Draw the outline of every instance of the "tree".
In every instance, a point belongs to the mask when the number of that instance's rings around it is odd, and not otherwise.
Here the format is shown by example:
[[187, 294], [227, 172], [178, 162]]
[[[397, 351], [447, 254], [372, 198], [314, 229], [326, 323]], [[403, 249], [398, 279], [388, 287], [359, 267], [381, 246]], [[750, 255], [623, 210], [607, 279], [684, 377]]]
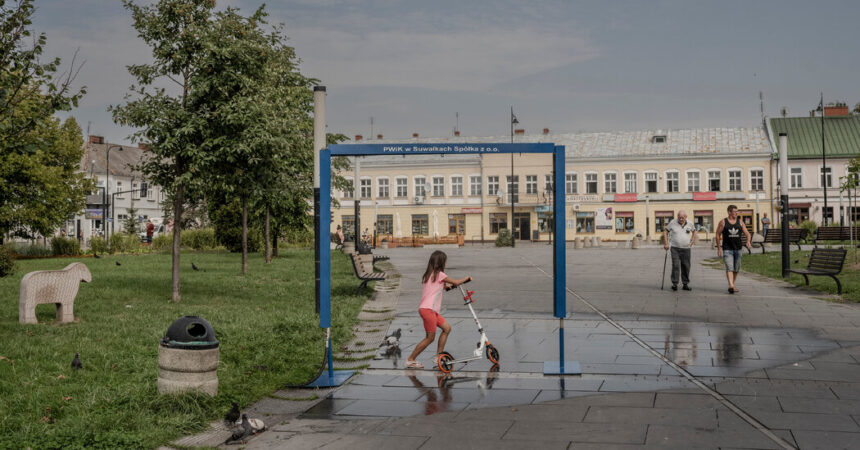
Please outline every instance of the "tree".
[[[74, 93], [71, 85], [80, 66], [75, 66], [74, 57], [68, 71], [58, 74], [61, 61], [58, 57], [45, 64], [39, 60], [47, 40], [44, 33], [32, 38], [31, 21], [34, 9], [32, 0], [20, 0], [7, 5], [5, 0], [0, 0], [0, 243], [7, 232], [28, 238], [38, 234], [49, 235], [70, 215], [83, 208], [85, 196], [93, 187], [78, 171], [83, 148], [80, 129], [72, 117], [62, 123], [53, 116], [55, 112], [72, 110], [85, 91], [84, 87]], [[24, 44], [31, 39], [32, 45]]]
[[138, 234], [138, 210], [134, 207], [133, 198], [131, 205], [127, 210], [127, 216], [123, 222], [123, 228], [126, 233], [131, 234]]

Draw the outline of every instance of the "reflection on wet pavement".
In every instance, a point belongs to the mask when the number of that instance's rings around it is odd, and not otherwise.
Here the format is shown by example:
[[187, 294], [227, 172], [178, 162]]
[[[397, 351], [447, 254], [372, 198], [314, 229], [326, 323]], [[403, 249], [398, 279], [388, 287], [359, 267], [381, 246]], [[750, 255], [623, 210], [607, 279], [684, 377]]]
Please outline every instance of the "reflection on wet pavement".
[[[613, 327], [601, 320], [566, 320], [565, 325], [566, 359], [580, 361], [583, 375], [563, 378], [542, 375], [543, 362], [559, 358], [557, 321], [533, 314], [496, 312], [481, 313], [488, 335], [501, 354], [500, 365], [493, 366], [485, 359], [458, 366], [451, 375], [430, 369], [433, 351], [423, 353], [426, 370], [403, 370], [402, 352], [408, 352], [424, 336], [423, 325], [411, 315], [397, 316], [390, 329], [402, 328], [403, 333], [397, 348], [381, 347], [369, 368], [306, 413], [304, 417], [399, 417], [498, 406], [513, 406], [555, 401], [570, 397], [616, 392], [696, 388], [693, 384]], [[714, 377], [760, 377], [758, 370], [796, 363], [837, 347], [835, 342], [818, 338], [811, 331], [800, 329], [743, 327], [638, 315], [618, 322], [650, 346], [695, 376]], [[477, 335], [465, 311], [449, 310], [446, 315], [454, 330], [446, 348], [456, 357], [472, 353]]]

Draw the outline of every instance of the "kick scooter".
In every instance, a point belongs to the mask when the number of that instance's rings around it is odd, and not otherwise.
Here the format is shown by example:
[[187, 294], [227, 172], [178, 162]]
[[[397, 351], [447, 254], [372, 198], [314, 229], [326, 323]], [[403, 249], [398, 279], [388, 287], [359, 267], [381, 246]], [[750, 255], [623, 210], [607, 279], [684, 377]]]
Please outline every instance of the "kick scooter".
[[[472, 296], [475, 291], [469, 291], [465, 290], [461, 283], [458, 287], [463, 295], [464, 305], [468, 306], [480, 334], [480, 339], [471, 357], [456, 359], [448, 352], [443, 352], [439, 355], [438, 366], [441, 371], [445, 373], [450, 373], [453, 369], [454, 365], [458, 363], [467, 363], [470, 361], [480, 359], [484, 353], [489, 361], [495, 365], [499, 363], [500, 357], [499, 351], [489, 341], [484, 330], [479, 321], [472, 306], [473, 301]], [[446, 287], [446, 291], [454, 288]], [[465, 282], [466, 283], [470, 282], [471, 278]]]

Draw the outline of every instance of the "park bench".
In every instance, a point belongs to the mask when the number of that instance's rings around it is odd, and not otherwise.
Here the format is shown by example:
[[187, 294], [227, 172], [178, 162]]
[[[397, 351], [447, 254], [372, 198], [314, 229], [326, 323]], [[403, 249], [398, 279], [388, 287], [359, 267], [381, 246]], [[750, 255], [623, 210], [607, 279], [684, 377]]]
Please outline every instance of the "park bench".
[[373, 269], [372, 262], [369, 264], [370, 268], [363, 260], [362, 255], [355, 253], [350, 255], [355, 275], [358, 279], [362, 281], [357, 290], [356, 295], [360, 294], [362, 288], [370, 281], [381, 281], [385, 280], [385, 273], [381, 272], [374, 272]]
[[809, 285], [808, 275], [828, 276], [834, 279], [837, 285], [838, 293], [842, 294], [842, 286], [837, 276], [842, 270], [847, 252], [845, 249], [834, 249], [814, 248], [810, 257], [808, 265], [806, 269], [790, 269], [790, 272], [803, 275], [807, 285]]
[[820, 227], [816, 230], [815, 237], [813, 240], [813, 244], [817, 247], [819, 241], [850, 241], [853, 235], [854, 239], [857, 239], [859, 229], [855, 227], [835, 226], [828, 226], [826, 227]]
[[[782, 229], [770, 229], [764, 238], [764, 242], [757, 244], [761, 247], [763, 255], [765, 252], [765, 243], [774, 243], [778, 244], [782, 242]], [[808, 229], [802, 228], [789, 229], [789, 244], [796, 244], [799, 250], [801, 249], [800, 245], [800, 241], [806, 239], [808, 233]]]

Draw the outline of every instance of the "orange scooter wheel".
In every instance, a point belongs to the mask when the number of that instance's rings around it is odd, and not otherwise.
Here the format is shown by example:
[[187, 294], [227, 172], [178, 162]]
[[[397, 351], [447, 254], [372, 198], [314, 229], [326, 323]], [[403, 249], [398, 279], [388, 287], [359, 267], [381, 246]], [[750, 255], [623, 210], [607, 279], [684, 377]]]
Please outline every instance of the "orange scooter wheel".
[[500, 360], [500, 355], [496, 347], [490, 344], [486, 348], [486, 355], [488, 359], [494, 364], [498, 364]]
[[444, 373], [450, 373], [452, 370], [454, 365], [452, 362], [454, 357], [446, 352], [441, 354], [440, 355], [438, 365], [439, 369]]

